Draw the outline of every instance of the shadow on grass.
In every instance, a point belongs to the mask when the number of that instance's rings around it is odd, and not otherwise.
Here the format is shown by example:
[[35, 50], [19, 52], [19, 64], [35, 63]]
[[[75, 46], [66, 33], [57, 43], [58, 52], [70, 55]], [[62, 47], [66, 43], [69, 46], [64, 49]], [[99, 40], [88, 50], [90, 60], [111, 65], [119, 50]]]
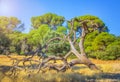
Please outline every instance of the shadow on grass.
[[114, 73], [103, 73], [105, 74], [101, 74], [103, 79], [105, 78], [106, 79], [119, 79], [120, 81], [120, 73], [112, 74]]
[[[28, 76], [27, 74], [23, 76], [19, 77], [19, 73], [18, 76], [16, 78], [10, 78], [13, 76], [5, 76], [4, 73], [5, 72], [9, 71], [10, 67], [11, 66], [0, 66], [0, 80], [1, 80], [0, 82], [7, 82], [1, 79], [4, 79], [5, 77], [9, 78], [9, 80], [11, 79], [11, 82], [14, 82], [12, 81], [17, 82], [97, 82], [95, 81], [100, 82], [100, 80], [109, 80], [109, 82], [119, 82], [120, 80], [120, 73], [96, 73], [92, 75], [85, 75], [75, 72], [65, 73], [67, 72], [63, 73], [64, 72], [54, 73], [50, 72], [44, 73], [40, 73], [36, 74], [32, 73]], [[77, 66], [73, 67], [74, 70], [78, 70], [86, 68], [86, 66]], [[21, 79], [22, 77], [22, 81]]]
[[11, 67], [11, 66], [2, 65], [1, 67], [0, 65], [0, 71], [4, 73], [5, 72], [9, 71]]
[[88, 67], [86, 66], [73, 66], [72, 69], [74, 70], [78, 70], [83, 69]]
[[120, 80], [120, 74], [118, 73], [97, 73], [99, 74], [94, 74], [91, 76], [83, 76], [86, 77], [87, 81], [94, 82], [102, 80], [104, 81], [105, 80], [109, 80], [109, 82], [119, 82]]

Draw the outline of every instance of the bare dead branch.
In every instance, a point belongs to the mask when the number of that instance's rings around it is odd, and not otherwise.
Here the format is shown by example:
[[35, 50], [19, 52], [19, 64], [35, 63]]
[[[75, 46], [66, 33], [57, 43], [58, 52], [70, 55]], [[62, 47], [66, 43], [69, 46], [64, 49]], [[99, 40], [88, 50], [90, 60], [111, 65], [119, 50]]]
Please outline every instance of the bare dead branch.
[[69, 57], [72, 52], [71, 53], [71, 49], [64, 57], [66, 59]]

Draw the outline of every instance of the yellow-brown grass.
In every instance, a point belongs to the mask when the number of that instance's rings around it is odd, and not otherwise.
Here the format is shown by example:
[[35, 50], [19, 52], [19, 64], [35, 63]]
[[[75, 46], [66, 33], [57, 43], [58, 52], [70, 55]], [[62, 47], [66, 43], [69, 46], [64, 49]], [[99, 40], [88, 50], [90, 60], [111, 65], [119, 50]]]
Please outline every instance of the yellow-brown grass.
[[[120, 60], [114, 60], [106, 61], [93, 59], [89, 59], [93, 62], [102, 70], [103, 70], [103, 73], [102, 73], [98, 71], [90, 70], [87, 66], [83, 65], [77, 65], [72, 67], [72, 69], [70, 69], [65, 72], [59, 72], [59, 73], [53, 70], [49, 71], [48, 71], [45, 73], [41, 73], [37, 74], [31, 71], [32, 72], [28, 72], [22, 71], [15, 77], [4, 76], [4, 75], [1, 71], [0, 74], [0, 82], [88, 82], [86, 81], [91, 82], [116, 82], [120, 81]], [[4, 66], [3, 65], [7, 66], [11, 66], [12, 62], [10, 59], [3, 55], [0, 55], [0, 66]], [[20, 59], [22, 59], [24, 56], [13, 55], [12, 57]], [[34, 57], [34, 59], [37, 59], [37, 57]], [[58, 63], [61, 63], [59, 60]]]

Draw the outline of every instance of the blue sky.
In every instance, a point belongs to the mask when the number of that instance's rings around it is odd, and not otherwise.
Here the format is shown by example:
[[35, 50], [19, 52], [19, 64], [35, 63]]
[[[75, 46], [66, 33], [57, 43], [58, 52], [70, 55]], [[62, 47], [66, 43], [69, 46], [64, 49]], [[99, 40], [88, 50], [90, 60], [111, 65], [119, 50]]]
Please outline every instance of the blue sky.
[[104, 21], [104, 22], [108, 27], [110, 31], [110, 33], [117, 35], [120, 35], [120, 4], [120, 0], [0, 0], [0, 16], [14, 16], [18, 18], [25, 24], [26, 30], [25, 32], [28, 32], [30, 27], [31, 27], [31, 23], [30, 21], [31, 17], [35, 16], [39, 16], [49, 12], [58, 14], [59, 15], [63, 16], [68, 20], [76, 16], [80, 16], [88, 14], [97, 16]]

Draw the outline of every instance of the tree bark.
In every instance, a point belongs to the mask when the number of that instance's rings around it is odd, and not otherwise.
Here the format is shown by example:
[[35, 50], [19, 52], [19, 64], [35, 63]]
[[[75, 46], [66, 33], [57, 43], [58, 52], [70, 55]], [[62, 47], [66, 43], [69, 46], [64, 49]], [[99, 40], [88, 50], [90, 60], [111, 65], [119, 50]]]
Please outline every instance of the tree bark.
[[86, 35], [85, 30], [86, 29], [82, 28], [82, 32], [79, 44], [80, 51], [82, 55], [86, 56], [84, 48], [84, 40]]
[[80, 61], [78, 62], [86, 65], [91, 69], [98, 69], [95, 64], [94, 64], [87, 58], [84, 48], [84, 41], [86, 34], [85, 30], [86, 29], [82, 28], [82, 32], [79, 44], [80, 49], [80, 53], [76, 50], [73, 43], [69, 37], [68, 36], [68, 41], [70, 45], [71, 48], [71, 52], [75, 55], [76, 55], [79, 60], [77, 60], [77, 62]]

